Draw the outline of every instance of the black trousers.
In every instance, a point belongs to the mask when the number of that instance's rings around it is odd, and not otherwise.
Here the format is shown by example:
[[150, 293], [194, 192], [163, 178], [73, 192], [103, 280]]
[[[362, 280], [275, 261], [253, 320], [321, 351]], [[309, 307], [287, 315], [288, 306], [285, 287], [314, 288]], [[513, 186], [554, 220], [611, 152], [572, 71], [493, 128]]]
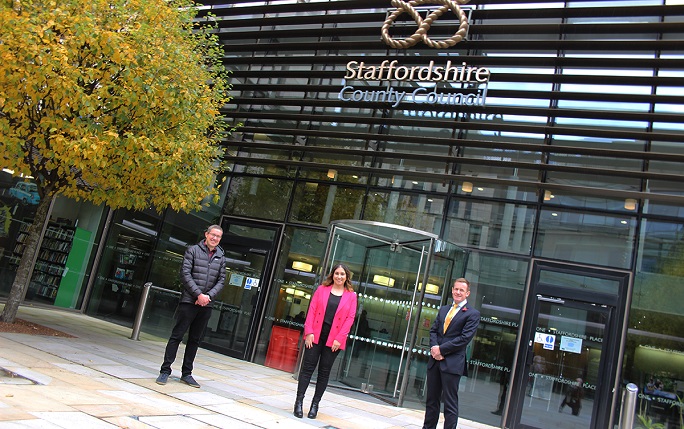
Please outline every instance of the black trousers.
[[313, 344], [312, 348], [305, 348], [302, 366], [299, 375], [297, 393], [297, 399], [303, 398], [310, 383], [314, 371], [318, 365], [318, 372], [314, 396], [312, 402], [319, 403], [327, 387], [332, 367], [339, 351], [333, 352], [331, 348], [325, 346], [325, 339], [321, 338], [318, 344]]
[[185, 349], [183, 362], [181, 370], [182, 377], [192, 374], [194, 360], [198, 349], [203, 337], [206, 327], [211, 316], [212, 308], [186, 303], [181, 303], [178, 308], [176, 322], [165, 350], [164, 361], [159, 372], [162, 373], [172, 374], [171, 366], [175, 360], [179, 346], [186, 332], [188, 332], [188, 340]]
[[461, 376], [442, 372], [439, 368], [439, 363], [435, 363], [427, 372], [426, 410], [424, 420], [423, 429], [435, 429], [438, 423], [441, 405], [441, 398], [444, 402], [444, 417], [445, 415], [444, 429], [456, 429], [458, 420], [458, 394], [459, 384]]

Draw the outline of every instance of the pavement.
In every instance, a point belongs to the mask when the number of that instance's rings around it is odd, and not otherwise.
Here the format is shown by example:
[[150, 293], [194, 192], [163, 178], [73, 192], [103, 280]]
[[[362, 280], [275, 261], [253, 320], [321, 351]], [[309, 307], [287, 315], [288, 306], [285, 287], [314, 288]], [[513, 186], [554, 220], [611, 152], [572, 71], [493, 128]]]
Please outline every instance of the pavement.
[[[167, 385], [162, 386], [155, 383], [167, 339], [141, 333], [139, 341], [131, 340], [131, 329], [76, 312], [52, 308], [21, 306], [17, 317], [71, 334], [74, 338], [6, 333], [0, 333], [0, 429], [38, 428], [53, 429], [61, 428], [106, 429], [120, 428], [173, 429], [226, 428], [233, 429], [288, 429], [301, 428], [354, 429], [421, 429], [424, 411], [395, 407], [365, 394], [329, 387], [321, 402], [318, 418], [314, 420], [306, 417], [309, 403], [305, 399], [304, 419], [295, 418], [292, 413], [296, 382], [290, 373], [233, 358], [203, 349], [198, 351], [193, 376], [201, 385], [200, 390], [179, 382], [179, 371], [175, 367]], [[494, 429], [494, 427], [460, 419], [459, 429]], [[182, 344], [175, 366], [179, 368], [182, 355]], [[306, 395], [309, 401], [313, 393], [313, 383]]]

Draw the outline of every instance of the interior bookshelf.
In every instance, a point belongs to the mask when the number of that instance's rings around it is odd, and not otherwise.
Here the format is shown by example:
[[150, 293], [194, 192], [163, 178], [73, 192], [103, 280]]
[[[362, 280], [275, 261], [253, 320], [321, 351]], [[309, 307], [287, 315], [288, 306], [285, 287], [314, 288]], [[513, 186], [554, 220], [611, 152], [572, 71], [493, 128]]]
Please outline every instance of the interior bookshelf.
[[[36, 261], [32, 276], [30, 289], [38, 296], [51, 301], [55, 299], [62, 278], [65, 273], [67, 260], [74, 238], [75, 228], [70, 226], [50, 221], [46, 230]], [[20, 228], [12, 255], [9, 262], [17, 267], [25, 249], [25, 242], [28, 235], [28, 223], [23, 223]]]

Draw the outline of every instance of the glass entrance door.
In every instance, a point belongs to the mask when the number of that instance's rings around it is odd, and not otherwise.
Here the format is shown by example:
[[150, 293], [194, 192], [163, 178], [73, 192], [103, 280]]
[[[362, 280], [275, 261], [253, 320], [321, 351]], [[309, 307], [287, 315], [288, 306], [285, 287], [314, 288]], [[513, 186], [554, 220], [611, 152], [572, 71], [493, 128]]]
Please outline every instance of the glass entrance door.
[[629, 278], [628, 273], [534, 261], [531, 289], [525, 312], [508, 417], [509, 426], [517, 428], [538, 428], [561, 427], [569, 429], [596, 429], [608, 427], [615, 403], [615, 388], [618, 365], [616, 352], [624, 306], [617, 305], [624, 297]]
[[357, 320], [351, 331], [345, 352], [336, 362], [332, 375], [331, 384], [354, 388], [379, 397], [401, 406], [404, 401], [423, 402], [427, 359], [429, 352], [429, 329], [438, 309], [450, 296], [451, 282], [464, 274], [465, 252], [455, 246], [438, 240], [431, 234], [399, 226], [359, 221], [340, 221], [331, 228], [328, 250], [321, 275], [325, 275], [334, 264], [346, 263], [354, 273], [352, 279], [358, 298], [358, 311]]
[[353, 352], [346, 355], [344, 361], [345, 369], [341, 374], [340, 381], [348, 386], [360, 387], [364, 391], [391, 397], [399, 388], [402, 360], [406, 358], [404, 345], [410, 332], [410, 319], [414, 291], [421, 264], [425, 262], [427, 251], [403, 248], [400, 254], [391, 244], [381, 244], [367, 250], [360, 277], [358, 289], [359, 322], [354, 326], [350, 347]]
[[227, 218], [221, 223], [224, 230], [221, 246], [224, 250], [226, 259], [226, 278], [223, 290], [215, 300], [213, 307], [213, 313], [204, 338], [203, 346], [227, 355], [241, 359], [250, 359], [253, 348], [259, 320], [257, 309], [263, 308], [262, 302], [265, 298], [265, 287], [273, 265], [272, 259], [279, 234], [278, 226], [265, 226]]
[[601, 365], [604, 345], [602, 341], [606, 336], [606, 327], [611, 317], [611, 308], [572, 300], [538, 295], [535, 304], [536, 324], [529, 357], [524, 364], [529, 367], [529, 377], [526, 389], [526, 398], [520, 405], [520, 422], [523, 427], [548, 428], [556, 426], [560, 419], [566, 429], [579, 429], [590, 428], [596, 404], [596, 384], [601, 382], [599, 375], [599, 366]]

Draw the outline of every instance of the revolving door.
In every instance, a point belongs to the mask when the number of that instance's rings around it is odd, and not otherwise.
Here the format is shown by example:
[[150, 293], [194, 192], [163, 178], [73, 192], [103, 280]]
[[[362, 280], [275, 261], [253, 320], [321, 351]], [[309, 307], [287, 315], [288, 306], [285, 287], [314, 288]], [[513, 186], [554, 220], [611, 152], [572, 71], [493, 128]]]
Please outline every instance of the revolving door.
[[331, 376], [331, 385], [359, 390], [399, 406], [424, 403], [426, 368], [429, 352], [429, 330], [439, 308], [451, 298], [450, 290], [454, 280], [463, 276], [466, 263], [466, 252], [452, 244], [440, 240], [433, 234], [401, 226], [375, 222], [346, 220], [333, 222], [329, 227], [328, 242], [320, 273], [323, 278], [337, 262], [346, 264], [352, 272], [352, 282], [358, 297], [357, 318], [351, 330], [346, 350], [337, 360]]

